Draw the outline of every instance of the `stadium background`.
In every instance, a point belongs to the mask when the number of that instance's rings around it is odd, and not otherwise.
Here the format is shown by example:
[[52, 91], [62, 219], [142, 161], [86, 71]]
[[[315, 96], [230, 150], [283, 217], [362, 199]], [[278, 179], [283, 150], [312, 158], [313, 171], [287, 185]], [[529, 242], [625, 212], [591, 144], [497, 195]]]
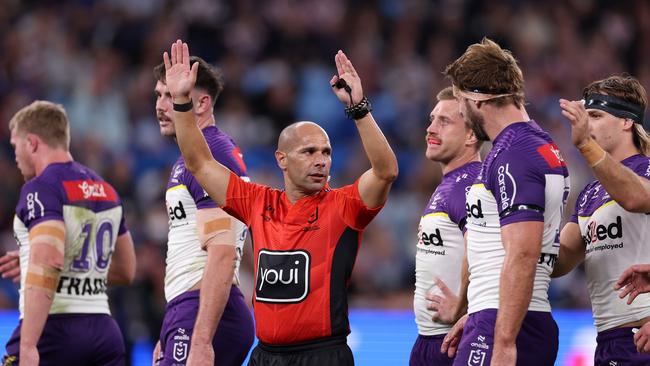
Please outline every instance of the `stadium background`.
[[[487, 35], [513, 51], [524, 71], [529, 114], [553, 135], [568, 163], [573, 187], [567, 212], [571, 212], [577, 193], [593, 177], [570, 142], [569, 129], [558, 108], [558, 97], [579, 98], [583, 87], [590, 81], [625, 71], [639, 78], [644, 86], [650, 86], [650, 1], [615, 1], [578, 0], [516, 1], [458, 0], [382, 0], [366, 1], [320, 0], [216, 1], [112, 0], [40, 1], [0, 0], [0, 231], [0, 254], [15, 248], [12, 230], [13, 211], [22, 181], [13, 159], [7, 124], [14, 112], [34, 99], [48, 99], [65, 105], [72, 123], [73, 157], [96, 170], [115, 186], [124, 199], [129, 227], [135, 239], [138, 263], [135, 285], [111, 290], [114, 312], [140, 361], [158, 333], [165, 304], [163, 290], [165, 248], [168, 216], [164, 204], [164, 189], [170, 166], [179, 154], [175, 143], [160, 136], [155, 118], [152, 67], [161, 61], [161, 54], [177, 37], [189, 41], [191, 52], [222, 67], [227, 85], [216, 106], [217, 125], [233, 136], [242, 149], [252, 180], [280, 187], [282, 179], [272, 157], [279, 129], [296, 120], [313, 120], [328, 130], [333, 148], [332, 185], [337, 186], [349, 183], [368, 166], [353, 124], [344, 117], [342, 108], [327, 84], [334, 71], [333, 54], [343, 48], [363, 78], [364, 91], [374, 104], [374, 115], [395, 150], [400, 164], [400, 176], [383, 211], [367, 229], [354, 271], [349, 300], [354, 310], [352, 343], [371, 347], [356, 347], [358, 365], [373, 357], [372, 364], [403, 364], [416, 334], [411, 308], [417, 223], [425, 203], [440, 179], [440, 167], [424, 159], [424, 133], [436, 92], [448, 84], [441, 75], [442, 69], [468, 46]], [[569, 309], [558, 313], [564, 354], [557, 365], [589, 364], [595, 336], [588, 311], [589, 305], [582, 269], [552, 283], [550, 296], [554, 309]], [[0, 280], [0, 341], [3, 345], [15, 323], [17, 294], [14, 284]], [[250, 296], [250, 255], [246, 255], [243, 273], [245, 291]]]

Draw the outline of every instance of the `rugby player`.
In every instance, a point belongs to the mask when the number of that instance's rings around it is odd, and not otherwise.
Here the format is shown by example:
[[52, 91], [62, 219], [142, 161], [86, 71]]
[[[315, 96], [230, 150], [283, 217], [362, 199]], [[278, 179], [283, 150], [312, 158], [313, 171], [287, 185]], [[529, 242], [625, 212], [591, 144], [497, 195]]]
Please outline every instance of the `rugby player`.
[[17, 112], [10, 121], [11, 143], [14, 148], [18, 167], [26, 181], [21, 190], [14, 221], [14, 231], [20, 250], [20, 322], [7, 344], [3, 365], [125, 365], [125, 348], [122, 336], [117, 324], [110, 314], [106, 291], [107, 284], [128, 284], [133, 280], [135, 273], [135, 255], [131, 236], [125, 225], [122, 203], [114, 188], [90, 169], [74, 161], [69, 151], [70, 138], [68, 118], [62, 106], [44, 101], [36, 101]]
[[[252, 316], [239, 287], [239, 266], [247, 230], [244, 224], [230, 217], [210, 198], [187, 168], [183, 158], [179, 157], [173, 166], [167, 183], [166, 202], [169, 219], [165, 284], [165, 294], [167, 305], [159, 342], [154, 351], [154, 361], [162, 365], [241, 365], [249, 351], [254, 339], [254, 326]], [[191, 57], [192, 62], [198, 64], [197, 81], [190, 93], [195, 103], [191, 111], [201, 132], [208, 143], [212, 156], [240, 177], [247, 180], [246, 169], [240, 150], [229, 136], [217, 127], [213, 113], [214, 105], [223, 88], [219, 72], [200, 57]], [[156, 103], [156, 112], [162, 136], [175, 137], [176, 133], [173, 120], [172, 99], [166, 83], [164, 65], [160, 64], [154, 68]]]
[[427, 159], [441, 163], [443, 175], [442, 180], [433, 193], [425, 208], [419, 224], [416, 257], [414, 306], [418, 335], [411, 352], [410, 365], [451, 365], [454, 359], [440, 352], [443, 339], [460, 316], [465, 313], [466, 293], [460, 293], [461, 289], [467, 289], [467, 271], [461, 275], [461, 269], [467, 269], [462, 265], [465, 257], [465, 240], [464, 236], [466, 219], [465, 196], [478, 174], [481, 166], [479, 152], [482, 143], [472, 130], [471, 124], [464, 120], [459, 111], [459, 106], [450, 86], [437, 93], [437, 103], [429, 115], [430, 123], [426, 131], [427, 148], [425, 154]]
[[553, 365], [558, 347], [558, 328], [552, 316], [547, 294], [551, 274], [559, 249], [559, 232], [563, 209], [569, 192], [568, 171], [556, 145], [548, 134], [529, 118], [524, 105], [524, 81], [522, 72], [512, 54], [485, 37], [480, 43], [469, 46], [464, 54], [447, 67], [445, 73], [451, 79], [464, 117], [478, 128], [483, 130], [494, 144], [486, 157], [479, 176], [467, 195], [467, 257], [469, 269], [468, 316], [461, 319], [443, 342], [443, 349], [454, 352], [459, 330], [464, 328], [454, 365], [483, 364], [504, 365]]
[[[646, 341], [635, 345], [635, 341], [643, 336], [647, 329], [635, 335], [634, 330], [640, 328], [650, 320], [650, 294], [633, 295], [637, 301], [628, 303], [614, 291], [619, 276], [632, 263], [650, 263], [650, 252], [646, 247], [650, 225], [649, 216], [644, 212], [619, 202], [611, 196], [607, 187], [597, 179], [586, 186], [578, 196], [574, 214], [562, 230], [560, 256], [553, 273], [554, 277], [564, 275], [584, 260], [587, 281], [595, 324], [598, 331], [595, 365], [628, 364], [650, 364], [650, 355], [637, 352], [645, 349]], [[601, 151], [600, 156], [593, 157], [589, 151], [585, 156], [592, 168], [602, 164], [606, 155], [618, 164], [636, 174], [639, 179], [650, 180], [650, 138], [643, 127], [643, 113], [647, 104], [646, 91], [636, 79], [630, 76], [612, 76], [592, 82], [583, 91], [584, 103], [580, 101], [571, 102], [562, 98], [560, 102], [563, 113], [573, 124], [578, 123], [588, 126], [586, 136], [574, 137], [574, 141], [580, 150], [593, 149]]]

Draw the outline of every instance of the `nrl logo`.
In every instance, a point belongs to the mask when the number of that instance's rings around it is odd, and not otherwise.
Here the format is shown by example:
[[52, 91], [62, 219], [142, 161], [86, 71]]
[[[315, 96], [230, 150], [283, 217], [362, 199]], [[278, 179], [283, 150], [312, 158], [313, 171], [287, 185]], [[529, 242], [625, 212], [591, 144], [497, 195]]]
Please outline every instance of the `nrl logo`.
[[483, 366], [485, 360], [486, 354], [484, 351], [480, 350], [472, 350], [469, 356], [467, 364], [469, 366]]
[[173, 353], [173, 357], [177, 362], [181, 362], [185, 360], [187, 357], [187, 353], [188, 347], [187, 343], [183, 342], [176, 342], [175, 344], [174, 342]]

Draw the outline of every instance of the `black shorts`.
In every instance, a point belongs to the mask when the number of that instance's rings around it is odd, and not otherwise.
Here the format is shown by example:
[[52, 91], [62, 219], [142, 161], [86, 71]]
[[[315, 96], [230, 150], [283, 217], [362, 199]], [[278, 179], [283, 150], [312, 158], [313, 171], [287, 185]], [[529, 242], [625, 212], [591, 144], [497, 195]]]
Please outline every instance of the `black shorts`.
[[321, 339], [293, 345], [268, 345], [261, 342], [253, 349], [248, 365], [251, 366], [354, 366], [354, 360], [351, 350], [347, 345], [345, 336], [336, 338], [331, 338]]

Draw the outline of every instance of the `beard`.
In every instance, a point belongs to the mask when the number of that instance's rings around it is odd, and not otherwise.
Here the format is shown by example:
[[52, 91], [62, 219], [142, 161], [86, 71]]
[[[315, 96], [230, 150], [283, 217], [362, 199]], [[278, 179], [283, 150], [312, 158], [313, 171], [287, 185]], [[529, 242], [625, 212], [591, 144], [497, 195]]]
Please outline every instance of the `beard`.
[[485, 121], [482, 115], [472, 110], [470, 104], [469, 106], [469, 101], [465, 100], [466, 105], [465, 114], [464, 116], [466, 121], [471, 127], [476, 137], [479, 141], [490, 141], [489, 137], [486, 132], [484, 127], [485, 125]]

